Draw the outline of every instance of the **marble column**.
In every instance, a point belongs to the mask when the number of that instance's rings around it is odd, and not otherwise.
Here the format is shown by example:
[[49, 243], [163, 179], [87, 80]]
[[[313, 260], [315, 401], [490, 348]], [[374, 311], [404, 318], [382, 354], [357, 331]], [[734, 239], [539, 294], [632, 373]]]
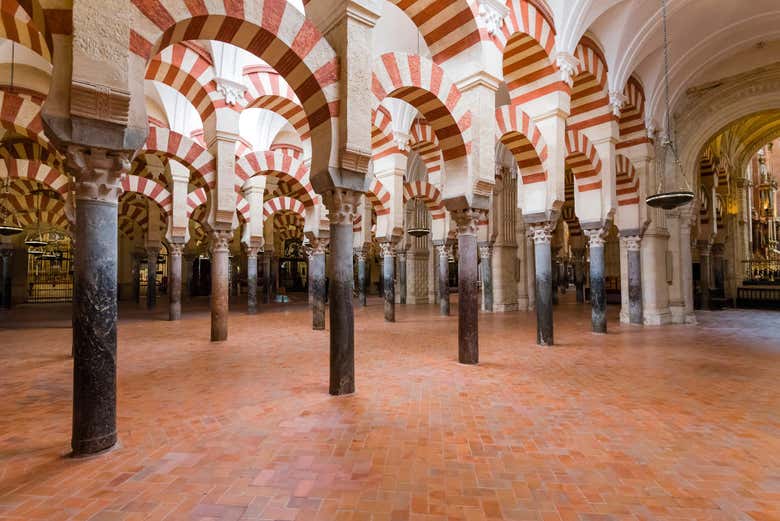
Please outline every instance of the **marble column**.
[[384, 318], [386, 322], [395, 322], [395, 291], [394, 282], [395, 276], [394, 272], [395, 254], [394, 247], [391, 242], [382, 242], [380, 245], [382, 253], [383, 263], [382, 280], [384, 303]]
[[330, 377], [329, 392], [333, 395], [349, 394], [355, 392], [354, 355], [354, 318], [352, 302], [353, 272], [352, 247], [353, 241], [353, 225], [357, 210], [362, 196], [362, 192], [336, 188], [324, 193], [324, 198], [329, 211], [330, 229], [330, 249], [332, 264], [331, 280], [329, 286], [330, 350]]
[[2, 284], [2, 299], [0, 299], [0, 309], [10, 309], [12, 306], [12, 272], [13, 248], [0, 249], [0, 260], [2, 263], [2, 273], [0, 276], [0, 284]]
[[211, 263], [211, 294], [210, 298], [211, 318], [211, 341], [222, 341], [227, 340], [228, 332], [229, 288], [229, 244], [233, 236], [232, 230], [213, 230], [210, 239]]
[[598, 333], [607, 333], [606, 308], [605, 265], [605, 243], [604, 230], [600, 228], [596, 229], [584, 230], [589, 239], [590, 281], [590, 292], [592, 311], [592, 331]]
[[264, 290], [263, 293], [263, 303], [266, 304], [273, 302], [274, 297], [273, 292], [272, 260], [273, 255], [272, 251], [265, 251], [263, 257]]
[[530, 229], [533, 237], [534, 245], [535, 287], [535, 303], [537, 318], [537, 344], [541, 346], [549, 346], [554, 345], [553, 310], [553, 273], [551, 241], [556, 222], [551, 222], [530, 223]]
[[643, 325], [643, 302], [641, 276], [641, 237], [637, 235], [622, 236], [627, 254], [627, 259], [629, 310], [629, 323], [639, 325]]
[[250, 246], [246, 248], [247, 264], [247, 314], [257, 314], [257, 276], [258, 254], [259, 248]]
[[712, 287], [714, 291], [712, 296], [718, 298], [725, 298], [725, 245], [722, 243], [714, 243], [711, 249], [712, 271]]
[[157, 263], [160, 249], [157, 247], [147, 247], [147, 261], [148, 265], [147, 276], [147, 309], [151, 310], [155, 309], [157, 301], [157, 285], [156, 281]]
[[117, 441], [116, 418], [117, 292], [118, 252], [118, 198], [121, 191], [119, 178], [130, 169], [129, 155], [95, 148], [87, 149], [73, 146], [68, 149], [68, 158], [75, 172], [76, 221], [75, 238], [78, 245], [74, 252], [73, 331], [73, 396], [72, 435], [71, 444], [74, 456], [83, 456], [101, 452], [112, 447]]
[[365, 307], [367, 304], [367, 298], [366, 294], [367, 290], [367, 276], [366, 253], [364, 248], [357, 248], [355, 251], [355, 255], [357, 259], [358, 267], [357, 265], [358, 279], [357, 283], [358, 295], [358, 301], [361, 306]]
[[139, 255], [133, 255], [133, 275], [134, 295], [134, 299], [136, 304], [140, 304], [141, 300], [141, 294], [140, 269], [141, 261]]
[[438, 296], [440, 311], [440, 315], [445, 316], [449, 316], [450, 312], [449, 279], [449, 253], [450, 247], [443, 241], [436, 245], [438, 256]]
[[325, 330], [326, 286], [326, 257], [327, 239], [312, 239], [312, 254], [310, 258], [311, 293], [312, 299], [311, 307], [312, 311], [312, 330]]
[[193, 264], [197, 255], [190, 253], [182, 254], [182, 301], [189, 301], [192, 295], [193, 283]]
[[403, 250], [398, 253], [398, 274], [400, 298], [399, 304], [406, 304], [407, 298], [407, 252]]
[[700, 269], [701, 308], [705, 310], [711, 309], [712, 268], [712, 260], [711, 256], [712, 240], [700, 240], [696, 242], [699, 251]]
[[585, 275], [584, 266], [585, 262], [584, 257], [585, 254], [583, 249], [575, 249], [573, 252], [574, 260], [573, 258], [574, 266], [574, 278], [576, 297], [576, 302], [581, 304], [585, 302], [584, 288], [585, 286]]
[[552, 301], [554, 305], [559, 305], [559, 278], [560, 272], [558, 258], [558, 253], [560, 250], [560, 246], [556, 246], [551, 248], [551, 270], [552, 288]]
[[527, 227], [525, 242], [526, 254], [526, 271], [525, 275], [526, 279], [526, 285], [528, 296], [528, 304], [527, 311], [536, 311], [536, 256], [535, 254], [536, 248], [534, 236], [532, 229], [529, 224]]
[[479, 246], [480, 268], [482, 281], [483, 301], [483, 310], [489, 312], [493, 312], [493, 285], [492, 262], [492, 249], [489, 243], [481, 243]]
[[168, 249], [168, 261], [169, 275], [168, 279], [169, 291], [169, 321], [175, 321], [180, 320], [181, 316], [182, 277], [182, 256], [184, 245], [179, 243], [170, 243]]
[[458, 324], [459, 362], [463, 364], [477, 364], [479, 359], [478, 346], [478, 318], [479, 306], [477, 233], [479, 220], [485, 216], [485, 210], [467, 208], [463, 210], [457, 210], [450, 212], [457, 225], [458, 240]]

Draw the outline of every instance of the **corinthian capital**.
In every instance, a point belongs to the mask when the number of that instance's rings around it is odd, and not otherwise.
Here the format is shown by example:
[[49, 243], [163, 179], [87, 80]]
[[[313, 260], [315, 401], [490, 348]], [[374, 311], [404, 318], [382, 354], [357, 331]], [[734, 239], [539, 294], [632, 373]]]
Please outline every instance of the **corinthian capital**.
[[67, 166], [75, 178], [76, 198], [82, 200], [90, 200], [111, 203], [116, 203], [121, 192], [120, 184], [122, 176], [130, 170], [130, 161], [134, 153], [129, 151], [118, 151], [92, 147], [86, 147], [71, 145], [66, 149]]
[[223, 252], [227, 252], [234, 233], [229, 230], [212, 230], [210, 238], [210, 250], [212, 253]]
[[389, 242], [384, 242], [380, 243], [380, 247], [382, 255], [382, 257], [386, 257], [390, 256], [391, 257], [395, 256], [395, 249], [392, 243], [388, 241]]
[[543, 222], [531, 223], [529, 225], [529, 236], [531, 237], [535, 244], [551, 244], [553, 234], [557, 223], [553, 221], [541, 221]]
[[458, 235], [476, 235], [480, 220], [487, 215], [487, 210], [483, 209], [466, 208], [459, 210], [453, 210], [451, 213], [452, 219], [456, 222]]
[[630, 235], [622, 237], [625, 247], [626, 251], [640, 251], [641, 247], [641, 236], [637, 235]]
[[326, 192], [323, 196], [324, 201], [329, 213], [328, 217], [332, 224], [352, 226], [356, 216], [362, 192], [346, 189], [335, 188]]
[[587, 229], [582, 232], [589, 238], [589, 244], [591, 248], [604, 247], [606, 240], [606, 230], [603, 228], [598, 228], [594, 229]]

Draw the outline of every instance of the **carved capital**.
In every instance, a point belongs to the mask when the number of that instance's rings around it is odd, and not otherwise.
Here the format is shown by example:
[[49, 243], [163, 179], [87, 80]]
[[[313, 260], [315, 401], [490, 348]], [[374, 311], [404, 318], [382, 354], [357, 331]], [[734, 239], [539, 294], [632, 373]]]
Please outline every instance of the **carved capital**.
[[174, 243], [170, 243], [168, 247], [168, 254], [172, 257], [182, 256], [185, 246], [184, 244]]
[[354, 250], [354, 254], [358, 261], [364, 261], [366, 258], [366, 253], [364, 248], [355, 248]]
[[329, 244], [329, 239], [323, 238], [319, 238], [311, 241], [311, 255], [325, 255], [327, 251]]
[[129, 172], [131, 157], [134, 152], [109, 150], [98, 148], [90, 148], [74, 145], [69, 145], [66, 151], [67, 165], [75, 177], [76, 199], [98, 201], [110, 203], [117, 203], [121, 190], [120, 182], [123, 175]]
[[449, 246], [445, 243], [446, 244], [442, 244], [436, 245], [436, 249], [438, 253], [439, 257], [447, 258], [448, 259], [450, 255], [450, 251], [451, 247]]
[[490, 245], [488, 244], [481, 244], [478, 246], [479, 250], [479, 256], [482, 260], [486, 261], [490, 260], [490, 258], [492, 253], [492, 249]]
[[256, 260], [259, 252], [260, 247], [250, 246], [245, 246], [245, 252], [247, 256], [248, 260]]
[[362, 194], [361, 192], [345, 189], [336, 188], [326, 192], [323, 196], [324, 201], [329, 213], [328, 217], [332, 224], [353, 226]]
[[532, 223], [529, 226], [529, 236], [531, 237], [535, 244], [551, 244], [553, 234], [557, 223], [552, 221], [542, 221], [544, 222]]
[[156, 260], [159, 255], [160, 250], [161, 248], [156, 246], [146, 247], [147, 258], [150, 259], [154, 258]]
[[480, 220], [487, 215], [487, 210], [483, 209], [467, 208], [459, 210], [453, 210], [451, 213], [452, 219], [456, 222], [458, 235], [476, 235], [477, 233]]
[[610, 104], [612, 108], [613, 115], [620, 118], [621, 111], [627, 101], [627, 96], [624, 95], [622, 91], [613, 91], [615, 90], [609, 92]]
[[388, 241], [389, 242], [382, 242], [379, 244], [381, 251], [382, 257], [389, 257], [387, 256], [394, 257], [395, 255], [395, 248], [392, 243]]
[[489, 35], [493, 35], [499, 32], [504, 22], [505, 17], [509, 14], [509, 10], [505, 3], [500, 0], [479, 0], [478, 13], [480, 20], [485, 27]]
[[580, 62], [578, 58], [570, 53], [561, 52], [556, 55], [556, 65], [559, 69], [561, 81], [573, 87], [573, 79]]
[[242, 83], [225, 78], [214, 78], [217, 85], [217, 91], [225, 98], [225, 102], [229, 105], [241, 105], [244, 98], [244, 94], [246, 90], [246, 86]]
[[592, 248], [603, 248], [606, 242], [606, 238], [607, 232], [604, 228], [598, 228], [594, 229], [587, 229], [582, 231], [588, 237], [589, 241], [589, 246]]
[[220, 252], [228, 252], [230, 243], [233, 237], [232, 231], [224, 230], [213, 230], [210, 235], [210, 242], [209, 247], [212, 254]]
[[640, 251], [641, 247], [641, 237], [638, 235], [630, 235], [622, 237], [625, 247], [626, 251]]

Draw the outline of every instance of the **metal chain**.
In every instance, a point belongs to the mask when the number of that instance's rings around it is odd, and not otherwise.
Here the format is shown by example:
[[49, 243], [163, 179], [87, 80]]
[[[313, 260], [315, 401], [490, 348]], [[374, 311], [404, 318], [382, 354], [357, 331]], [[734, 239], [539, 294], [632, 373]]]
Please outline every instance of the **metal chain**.
[[671, 145], [670, 112], [670, 98], [669, 75], [669, 45], [667, 13], [667, 0], [661, 0], [662, 8], [663, 37], [664, 45], [664, 71], [665, 93], [666, 110], [665, 113], [665, 129], [667, 133], [667, 140]]

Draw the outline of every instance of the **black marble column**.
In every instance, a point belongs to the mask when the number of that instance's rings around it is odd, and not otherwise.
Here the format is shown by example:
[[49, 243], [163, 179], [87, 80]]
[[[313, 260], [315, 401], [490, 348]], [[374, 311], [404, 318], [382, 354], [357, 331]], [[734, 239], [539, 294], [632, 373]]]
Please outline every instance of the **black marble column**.
[[701, 308], [705, 310], [712, 309], [711, 302], [712, 274], [712, 258], [711, 253], [712, 243], [708, 240], [698, 240], [697, 245], [699, 250], [700, 270]]
[[479, 245], [480, 265], [480, 270], [482, 279], [483, 301], [483, 307], [484, 311], [491, 312], [493, 311], [493, 288], [492, 265], [492, 257], [491, 246], [488, 244], [484, 243]]
[[357, 268], [358, 276], [358, 301], [364, 308], [367, 304], [367, 276], [366, 253], [363, 248], [356, 249], [356, 256], [358, 264]]
[[5, 309], [11, 309], [12, 305], [12, 273], [13, 251], [11, 248], [0, 250], [0, 262], [2, 262], [2, 272], [0, 275], [0, 290], [2, 291], [0, 301], [0, 308]]
[[607, 333], [606, 306], [605, 269], [605, 244], [604, 231], [601, 229], [594, 229], [585, 231], [589, 238], [590, 282], [590, 293], [592, 309], [592, 331], [598, 333]]
[[258, 262], [257, 258], [258, 252], [258, 247], [249, 247], [246, 249], [247, 261], [247, 314], [257, 314], [257, 268]]
[[535, 303], [537, 318], [537, 344], [541, 346], [549, 346], [554, 345], [553, 314], [552, 254], [551, 245], [552, 235], [556, 223], [548, 222], [529, 224], [534, 242], [535, 278]]
[[559, 303], [559, 296], [558, 292], [559, 288], [559, 278], [560, 272], [559, 267], [559, 263], [557, 259], [557, 254], [560, 248], [558, 247], [551, 248], [552, 259], [551, 257], [551, 262], [552, 290], [552, 301], [555, 306]]
[[641, 259], [640, 255], [641, 237], [637, 235], [623, 237], [627, 254], [627, 267], [629, 302], [629, 322], [633, 324], [643, 325], [643, 309], [642, 296], [641, 273]]
[[180, 320], [181, 316], [182, 278], [182, 254], [184, 245], [173, 243], [169, 245], [168, 251], [169, 275], [168, 279], [169, 307], [169, 321], [175, 321]]
[[326, 286], [326, 252], [327, 242], [323, 239], [316, 239], [311, 242], [313, 249], [310, 262], [311, 290], [312, 300], [312, 330], [325, 330]]
[[349, 394], [355, 392], [354, 353], [354, 318], [352, 302], [353, 272], [352, 246], [353, 242], [353, 224], [358, 206], [363, 194], [357, 191], [342, 189], [334, 189], [323, 194], [329, 212], [330, 226], [331, 279], [329, 286], [330, 350], [330, 377], [329, 392], [333, 395]]
[[466, 209], [452, 211], [452, 217], [457, 224], [458, 236], [458, 320], [459, 362], [463, 364], [477, 364], [479, 360], [478, 337], [479, 292], [478, 283], [478, 259], [477, 232], [478, 222], [485, 212], [477, 209]]
[[439, 292], [438, 296], [440, 308], [440, 315], [445, 316], [449, 316], [450, 312], [449, 279], [449, 248], [444, 241], [436, 246], [438, 257], [438, 288]]
[[157, 285], [156, 281], [157, 263], [160, 249], [156, 247], [147, 247], [147, 261], [148, 265], [147, 276], [147, 309], [151, 310], [155, 309], [157, 301]]
[[279, 258], [273, 254], [270, 261], [271, 263], [270, 267], [271, 279], [271, 293], [270, 298], [274, 302], [278, 294], [279, 274]]
[[384, 317], [386, 322], [394, 322], [395, 320], [395, 266], [395, 254], [393, 245], [389, 242], [383, 242], [381, 245], [383, 261], [382, 279], [383, 283], [384, 311]]
[[402, 251], [398, 253], [398, 265], [399, 293], [400, 291], [399, 300], [399, 304], [406, 304], [407, 296], [407, 255], [406, 251]]
[[141, 263], [140, 259], [138, 255], [133, 255], [133, 275], [134, 295], [134, 299], [136, 304], [140, 304], [141, 300], [141, 286], [140, 277]]
[[118, 247], [117, 242], [119, 181], [121, 174], [129, 169], [129, 158], [96, 149], [74, 149], [69, 155], [74, 163], [81, 166], [76, 183], [76, 217], [75, 236], [77, 246], [74, 253], [73, 330], [73, 406], [71, 447], [75, 456], [95, 454], [112, 447], [117, 441], [116, 413], [117, 295]]
[[211, 235], [211, 294], [210, 298], [211, 318], [211, 341], [227, 341], [228, 333], [229, 289], [229, 244], [232, 238], [232, 232], [227, 230], [214, 230]]
[[270, 274], [270, 252], [263, 252], [261, 258], [261, 274], [262, 286], [261, 290], [262, 296], [262, 303], [267, 304], [271, 301]]
[[576, 297], [576, 302], [580, 304], [585, 302], [584, 290], [585, 282], [584, 259], [584, 250], [578, 249], [573, 251], [574, 259], [574, 278]]

